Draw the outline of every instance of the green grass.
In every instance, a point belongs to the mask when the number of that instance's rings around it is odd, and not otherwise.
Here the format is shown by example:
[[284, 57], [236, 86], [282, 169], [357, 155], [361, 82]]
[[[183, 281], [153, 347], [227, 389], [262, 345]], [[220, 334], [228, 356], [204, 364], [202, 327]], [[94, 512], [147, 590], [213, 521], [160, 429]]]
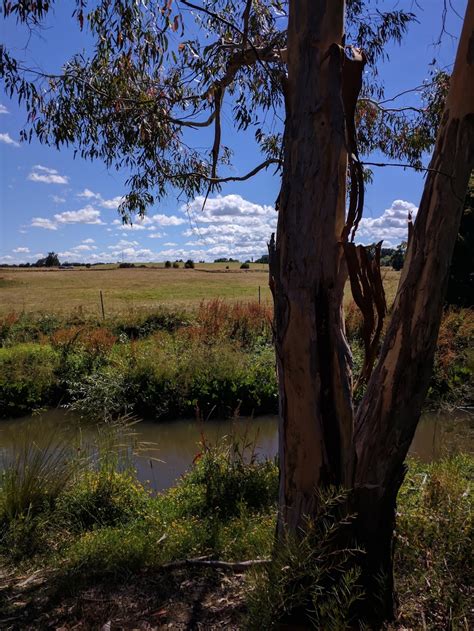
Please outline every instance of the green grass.
[[[23, 489], [23, 483], [6, 467], [0, 485], [0, 552], [5, 563], [18, 562], [23, 569], [54, 569], [56, 583], [66, 592], [76, 593], [79, 587], [102, 583], [111, 586], [132, 580], [134, 573], [159, 569], [170, 561], [206, 555], [231, 561], [271, 556], [274, 542], [278, 472], [275, 463], [254, 461], [251, 445], [244, 449], [230, 436], [218, 445], [204, 444], [192, 470], [171, 489], [155, 497], [136, 481], [131, 469], [117, 470], [118, 461], [110, 460], [111, 444], [97, 466], [75, 467], [67, 478], [60, 474], [61, 484], [43, 486], [41, 475], [35, 491], [34, 478], [14, 510], [8, 508], [16, 490]], [[395, 564], [401, 615], [396, 628], [469, 629], [473, 574], [472, 551], [474, 529], [472, 488], [474, 461], [472, 457], [458, 456], [428, 466], [412, 461], [398, 500]], [[252, 572], [247, 583], [247, 628], [275, 628], [288, 611], [309, 604], [314, 628], [343, 629], [348, 624], [352, 602], [361, 596], [355, 554], [343, 549], [334, 554], [333, 543], [338, 531], [340, 498], [329, 495], [324, 501], [324, 519], [309, 525], [307, 536], [296, 546], [289, 540], [279, 550], [270, 566]], [[50, 480], [59, 463], [43, 458], [42, 469]], [[47, 488], [47, 501], [35, 501]], [[31, 461], [31, 454], [23, 454], [24, 464]]]

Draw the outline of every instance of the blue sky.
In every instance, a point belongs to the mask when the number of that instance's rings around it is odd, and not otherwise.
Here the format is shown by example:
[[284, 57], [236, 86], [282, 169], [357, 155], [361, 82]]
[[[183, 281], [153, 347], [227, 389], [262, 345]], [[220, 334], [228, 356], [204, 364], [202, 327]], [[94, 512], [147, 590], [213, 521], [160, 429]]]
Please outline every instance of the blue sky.
[[[142, 222], [135, 222], [132, 227], [123, 225], [117, 213], [117, 207], [125, 190], [126, 174], [107, 170], [101, 162], [92, 163], [73, 157], [73, 149], [59, 151], [41, 145], [35, 140], [30, 144], [19, 144], [19, 131], [25, 120], [25, 113], [14, 101], [10, 101], [0, 88], [0, 264], [33, 261], [51, 250], [58, 252], [62, 261], [162, 261], [166, 259], [187, 258], [210, 260], [223, 256], [234, 256], [243, 260], [266, 253], [266, 243], [276, 226], [276, 214], [273, 207], [279, 188], [279, 179], [269, 171], [247, 182], [226, 185], [220, 196], [211, 197], [202, 213], [202, 199], [192, 200], [187, 204], [171, 196], [157, 203]], [[440, 31], [443, 0], [422, 0], [422, 11], [410, 0], [387, 0], [378, 4], [385, 10], [393, 7], [414, 8], [420, 23], [412, 24], [402, 46], [390, 50], [390, 59], [381, 69], [388, 97], [421, 84], [428, 77], [428, 64], [436, 57], [438, 67], [451, 67], [462, 22], [452, 10], [448, 13], [447, 29], [454, 37], [445, 34], [441, 46], [434, 46]], [[408, 209], [416, 213], [423, 186], [423, 176], [410, 170], [386, 168], [375, 170], [374, 183], [367, 186], [364, 216], [359, 231], [359, 239], [364, 242], [384, 239], [387, 246], [396, 244], [405, 238]], [[18, 52], [22, 49], [24, 58], [47, 71], [57, 71], [61, 63], [84, 45], [70, 18], [72, 3], [60, 2], [46, 29], [31, 38], [15, 28], [13, 22], [1, 23], [1, 40]], [[231, 131], [235, 155], [233, 172], [237, 174], [246, 172], [258, 163], [256, 148], [249, 134], [238, 135]], [[453, 7], [459, 14], [464, 15], [466, 0], [453, 0]], [[204, 144], [202, 136], [196, 139], [200, 146]]]

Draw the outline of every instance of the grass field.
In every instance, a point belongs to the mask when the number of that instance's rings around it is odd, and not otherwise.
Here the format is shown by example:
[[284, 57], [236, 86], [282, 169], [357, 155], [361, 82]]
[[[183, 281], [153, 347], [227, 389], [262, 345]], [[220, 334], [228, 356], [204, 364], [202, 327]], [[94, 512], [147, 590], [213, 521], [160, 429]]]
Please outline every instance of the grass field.
[[[195, 269], [166, 269], [161, 265], [122, 269], [110, 266], [87, 268], [77, 268], [72, 271], [50, 269], [0, 268], [0, 313], [29, 312], [69, 313], [77, 311], [92, 315], [100, 314], [100, 291], [103, 292], [106, 315], [113, 315], [135, 310], [152, 309], [162, 305], [192, 308], [201, 301], [217, 298], [233, 301], [257, 300], [260, 292], [262, 302], [271, 302], [271, 295], [268, 285], [268, 266], [260, 264], [251, 264], [250, 270], [240, 270], [240, 264], [231, 262], [226, 270], [226, 264], [197, 264]], [[387, 268], [383, 270], [388, 305], [393, 301], [400, 273]]]

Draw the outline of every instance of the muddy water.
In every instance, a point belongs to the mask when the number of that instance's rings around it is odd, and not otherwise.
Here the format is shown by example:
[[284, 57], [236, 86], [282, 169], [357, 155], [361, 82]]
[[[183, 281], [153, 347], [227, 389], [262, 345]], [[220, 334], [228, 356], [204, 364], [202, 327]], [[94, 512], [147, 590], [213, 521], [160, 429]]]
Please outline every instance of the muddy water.
[[[242, 443], [250, 444], [259, 458], [274, 458], [277, 454], [277, 419], [274, 415], [252, 419], [200, 421], [192, 420], [178, 420], [167, 422], [139, 421], [125, 435], [113, 436], [117, 450], [132, 460], [140, 480], [148, 482], [154, 490], [159, 491], [167, 488], [190, 467], [196, 455], [201, 450], [200, 443], [203, 438], [211, 444], [230, 433], [239, 436]], [[71, 450], [88, 450], [92, 455], [97, 440], [111, 447], [111, 437], [93, 425], [81, 422], [65, 410], [58, 409], [49, 411], [41, 415], [0, 421], [0, 445], [1, 461], [8, 462], [18, 445], [26, 440], [33, 441], [41, 447], [53, 449], [56, 443], [68, 444]], [[445, 413], [441, 414], [425, 414], [420, 422], [409, 453], [426, 462], [438, 459], [448, 454], [474, 451], [474, 415], [466, 413]]]

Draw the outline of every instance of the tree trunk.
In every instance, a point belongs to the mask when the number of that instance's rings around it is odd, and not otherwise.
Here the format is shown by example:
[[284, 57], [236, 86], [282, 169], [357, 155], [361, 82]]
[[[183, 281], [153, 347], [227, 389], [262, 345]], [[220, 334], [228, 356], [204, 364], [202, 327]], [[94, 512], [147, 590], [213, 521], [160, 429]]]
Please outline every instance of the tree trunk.
[[353, 535], [365, 550], [362, 578], [367, 596], [359, 613], [376, 627], [394, 615], [394, 597], [392, 550], [396, 497], [404, 476], [404, 461], [416, 427], [429, 383], [451, 257], [461, 217], [463, 201], [473, 164], [474, 130], [474, 0], [469, 1], [445, 111], [393, 309], [392, 317], [378, 364], [372, 374], [354, 422], [352, 403], [351, 355], [345, 336], [342, 302], [346, 275], [342, 243], [344, 237], [348, 143], [342, 89], [343, 66], [344, 0], [291, 0], [289, 4], [288, 51], [288, 77], [285, 81], [286, 115], [282, 187], [278, 202], [279, 215], [276, 242], [270, 241], [270, 281], [275, 303], [275, 340], [280, 396], [279, 452], [280, 456], [280, 477], [278, 535], [288, 532], [298, 537], [308, 517], [318, 517], [317, 490], [334, 485], [352, 489], [352, 508], [358, 513]]
[[404, 462], [416, 428], [429, 385], [452, 254], [459, 228], [467, 186], [474, 163], [474, 0], [469, 0], [444, 114], [414, 228], [409, 242], [407, 256], [394, 304], [391, 320], [377, 366], [373, 373], [356, 416], [354, 437], [357, 457], [354, 505], [358, 514], [357, 535], [359, 543], [365, 548], [364, 581], [368, 597], [368, 611], [374, 621], [387, 619], [393, 614], [394, 600], [392, 557], [392, 537], [395, 518], [396, 497], [404, 476]]
[[275, 300], [276, 345], [280, 398], [280, 460], [279, 533], [286, 529], [296, 534], [303, 525], [304, 517], [314, 515], [317, 508], [316, 489], [330, 485], [350, 486], [353, 473], [351, 374], [350, 352], [345, 338], [342, 302], [345, 278], [340, 240], [345, 220], [346, 175], [347, 161], [343, 105], [341, 95], [341, 58], [339, 46], [343, 38], [345, 2], [341, 0], [294, 0], [290, 5], [288, 36], [288, 78], [285, 86], [287, 114], [284, 143], [284, 163], [276, 244], [270, 243], [270, 271]]

